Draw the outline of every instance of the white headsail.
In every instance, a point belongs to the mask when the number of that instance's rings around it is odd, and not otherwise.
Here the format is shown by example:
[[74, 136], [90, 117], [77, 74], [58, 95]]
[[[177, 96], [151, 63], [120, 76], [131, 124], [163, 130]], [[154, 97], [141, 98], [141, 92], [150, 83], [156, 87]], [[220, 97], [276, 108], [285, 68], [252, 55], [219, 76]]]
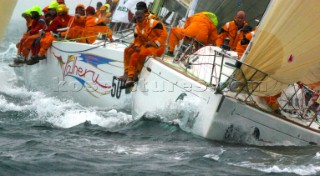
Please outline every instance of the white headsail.
[[[269, 6], [267, 11], [261, 23], [254, 39], [251, 44], [249, 53], [244, 58], [244, 62], [268, 74], [269, 78], [265, 79], [256, 92], [257, 95], [274, 95], [278, 93], [286, 86], [299, 81], [306, 84], [312, 84], [320, 81], [320, 25], [319, 21], [320, 17], [320, 0], [310, 0], [306, 1], [298, 0], [273, 0]], [[251, 76], [254, 71], [244, 68], [244, 72], [247, 78]], [[253, 80], [260, 80], [259, 75]]]
[[13, 11], [15, 7], [17, 0], [9, 0], [11, 1], [4, 0], [0, 0], [0, 13], [1, 11], [0, 19], [1, 23], [0, 28], [0, 39], [1, 41], [4, 34], [11, 17]]

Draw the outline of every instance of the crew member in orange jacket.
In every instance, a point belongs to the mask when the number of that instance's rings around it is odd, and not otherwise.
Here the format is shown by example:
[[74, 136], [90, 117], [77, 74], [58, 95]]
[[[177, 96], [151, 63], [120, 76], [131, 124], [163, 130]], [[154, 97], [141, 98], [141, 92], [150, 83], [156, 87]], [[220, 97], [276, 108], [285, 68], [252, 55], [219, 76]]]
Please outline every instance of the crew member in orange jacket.
[[39, 31], [44, 29], [45, 27], [45, 23], [41, 15], [42, 15], [41, 11], [40, 6], [36, 5], [37, 6], [32, 7], [31, 11], [32, 17], [32, 21], [33, 21], [32, 25], [31, 30], [30, 29], [25, 37], [24, 41], [20, 42], [20, 50], [24, 59], [26, 60], [28, 56], [32, 45], [35, 39], [40, 36]]
[[72, 16], [68, 15], [68, 9], [64, 4], [60, 4], [57, 8], [57, 11], [58, 15], [52, 22], [48, 28], [43, 31], [42, 35], [44, 35], [44, 36], [40, 41], [40, 50], [38, 56], [34, 58], [34, 61], [37, 62], [37, 60], [45, 59], [46, 58], [45, 56], [47, 49], [51, 46], [52, 42], [53, 41], [57, 39], [51, 34], [51, 32], [55, 33], [59, 32], [57, 30], [60, 28], [66, 28]]
[[246, 20], [245, 12], [243, 11], [238, 11], [233, 21], [227, 22], [221, 29], [217, 38], [216, 43], [217, 46], [221, 46], [224, 42], [225, 38], [229, 38], [229, 45], [231, 49], [231, 50], [235, 50], [238, 43], [242, 38], [243, 34], [243, 33], [241, 30], [243, 27], [247, 25]]
[[[187, 18], [186, 22], [183, 28], [177, 27], [172, 28], [171, 31], [169, 39], [169, 44], [168, 55], [172, 56], [176, 45], [178, 45], [180, 40], [186, 37], [190, 39], [194, 39], [199, 42], [205, 45], [214, 45], [217, 38], [217, 31], [216, 27], [218, 22], [216, 17], [214, 13], [208, 12], [201, 12], [196, 14], [195, 14]], [[201, 29], [201, 31], [198, 30]]]
[[240, 59], [245, 51], [253, 36], [255, 32], [256, 31], [252, 31], [252, 27], [248, 25], [246, 26], [245, 26], [240, 30], [243, 32], [243, 36], [241, 40], [238, 43], [236, 49], [236, 51], [238, 55], [238, 59]]
[[92, 6], [88, 6], [86, 10], [87, 16], [85, 20], [85, 29], [84, 33], [83, 38], [85, 38], [85, 42], [88, 43], [92, 44], [97, 38], [99, 33], [103, 35], [106, 35], [109, 40], [113, 41], [112, 36], [112, 31], [106, 26], [107, 18], [101, 18], [95, 17], [95, 10]]
[[100, 16], [100, 9], [103, 5], [102, 2], [97, 2], [96, 7], [96, 9], [95, 16], [98, 17]]
[[[57, 11], [56, 10], [59, 4], [58, 4], [55, 0], [51, 2], [49, 6], [46, 6], [46, 7], [42, 9], [42, 11], [44, 14], [44, 15], [46, 26], [45, 30], [49, 26], [57, 15]], [[38, 54], [40, 50], [40, 41], [43, 36], [43, 35], [35, 39], [35, 40], [31, 49], [32, 50], [32, 54], [31, 59], [39, 57], [38, 56]]]
[[104, 4], [101, 8], [100, 6], [100, 15], [97, 17], [101, 18], [105, 18], [106, 19], [106, 23], [109, 24], [111, 20], [111, 15], [108, 4]]
[[17, 49], [17, 57], [18, 55], [17, 59], [22, 59], [21, 56], [21, 47], [20, 43], [24, 42], [24, 41], [28, 35], [28, 32], [31, 30], [32, 26], [32, 21], [33, 23], [31, 16], [31, 9], [30, 9], [26, 10], [26, 11], [22, 13], [22, 17], [25, 18], [26, 22], [27, 31], [25, 32], [19, 41], [16, 45]]
[[22, 13], [22, 17], [25, 18], [26, 22], [27, 31], [29, 31], [31, 29], [32, 25], [31, 9], [30, 9], [26, 10], [26, 11]]
[[42, 9], [42, 10], [45, 22], [48, 27], [50, 25], [50, 21], [51, 17], [49, 16], [51, 16], [49, 12], [49, 6], [47, 6]]
[[[144, 11], [146, 16], [149, 20], [152, 19], [156, 19], [156, 15], [150, 12], [148, 8], [146, 3], [143, 1], [141, 1], [137, 3], [136, 6], [136, 10], [142, 10]], [[131, 21], [133, 19], [133, 15], [131, 11], [128, 12], [129, 20]]]
[[145, 12], [141, 10], [137, 10], [135, 14], [136, 24], [134, 31], [134, 37], [135, 37], [133, 42], [130, 46], [125, 49], [124, 56], [124, 75], [117, 78], [126, 81], [126, 87], [132, 86], [134, 82], [141, 70], [143, 66], [145, 60], [147, 56], [154, 56], [159, 57], [164, 53], [167, 35], [168, 35], [165, 26], [160, 22], [156, 20], [150, 19], [152, 20], [146, 19]]
[[33, 23], [32, 21], [32, 29], [28, 32], [29, 34], [25, 41], [23, 42], [22, 47], [22, 55], [26, 58], [28, 57], [30, 50], [35, 39], [40, 36], [39, 31], [45, 29], [46, 27], [46, 25], [41, 12], [40, 6], [36, 5], [37, 6], [32, 7], [31, 11]]
[[78, 4], [76, 7], [75, 12], [75, 16], [70, 19], [68, 24], [68, 28], [70, 28], [66, 31], [61, 33], [61, 36], [64, 37], [66, 36], [66, 38], [71, 39], [75, 39], [81, 37], [85, 29], [85, 20], [80, 18], [85, 16], [85, 6], [82, 4]]

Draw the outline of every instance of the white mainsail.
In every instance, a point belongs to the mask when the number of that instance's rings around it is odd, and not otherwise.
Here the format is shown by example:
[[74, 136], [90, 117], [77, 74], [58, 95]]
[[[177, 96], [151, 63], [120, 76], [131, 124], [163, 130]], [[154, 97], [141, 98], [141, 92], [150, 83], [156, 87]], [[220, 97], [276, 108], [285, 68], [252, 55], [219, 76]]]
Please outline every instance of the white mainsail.
[[5, 0], [0, 0], [0, 13], [1, 11], [0, 19], [1, 23], [0, 28], [0, 41], [1, 41], [11, 17], [13, 11], [15, 7], [17, 0], [9, 0], [11, 1]]
[[[310, 0], [306, 1], [298, 0], [273, 0], [270, 5], [261, 23], [254, 39], [251, 44], [249, 53], [244, 58], [244, 62], [268, 74], [269, 76], [260, 86], [256, 91], [256, 95], [270, 96], [278, 93], [289, 84], [292, 84], [299, 81], [306, 84], [312, 84], [320, 81], [320, 25], [319, 21], [320, 17], [320, 0]], [[253, 71], [244, 67], [243, 70], [247, 78], [252, 75]], [[256, 75], [254, 81], [262, 78]]]

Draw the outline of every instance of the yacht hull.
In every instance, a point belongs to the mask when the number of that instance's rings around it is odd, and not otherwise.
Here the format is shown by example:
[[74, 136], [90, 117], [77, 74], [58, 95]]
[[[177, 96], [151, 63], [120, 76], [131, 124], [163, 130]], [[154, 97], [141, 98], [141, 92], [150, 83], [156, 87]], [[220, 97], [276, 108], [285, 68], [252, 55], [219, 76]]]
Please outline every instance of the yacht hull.
[[125, 45], [117, 43], [110, 43], [105, 46], [101, 46], [85, 44], [73, 42], [54, 42], [52, 47], [47, 51], [47, 59], [42, 60], [38, 63], [33, 65], [25, 65], [15, 69], [26, 87], [30, 90], [42, 91], [51, 96], [55, 96], [62, 99], [71, 99], [85, 106], [95, 106], [106, 109], [130, 107], [131, 100], [131, 96], [124, 91], [126, 90], [120, 88], [124, 83], [114, 78], [123, 74], [123, 53]]
[[[150, 58], [146, 62], [133, 92], [133, 107], [132, 109], [134, 117], [151, 116], [161, 117], [162, 121], [176, 123], [184, 130], [208, 139], [265, 146], [266, 145], [295, 145], [299, 146], [310, 145], [320, 145], [320, 136], [319, 131], [297, 123], [289, 119], [274, 115], [276, 113], [268, 113], [257, 108], [240, 101], [229, 94], [216, 91], [215, 86], [207, 86], [200, 81], [190, 77], [190, 72], [194, 74], [199, 71], [199, 68], [191, 68], [189, 73], [184, 72], [176, 67], [171, 65], [164, 61]], [[231, 75], [233, 69], [228, 68], [227, 62], [233, 61], [226, 59], [221, 70], [224, 70], [224, 75]], [[199, 75], [206, 75], [200, 72]], [[204, 60], [199, 59], [200, 63]], [[218, 70], [217, 75], [220, 75]], [[201, 70], [207, 70], [202, 68]]]

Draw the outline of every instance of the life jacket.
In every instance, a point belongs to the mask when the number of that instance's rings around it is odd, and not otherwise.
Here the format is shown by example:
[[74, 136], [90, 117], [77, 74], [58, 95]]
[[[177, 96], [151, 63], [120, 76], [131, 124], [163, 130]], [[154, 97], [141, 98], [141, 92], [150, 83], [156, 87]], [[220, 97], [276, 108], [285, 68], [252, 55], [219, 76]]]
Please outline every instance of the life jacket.
[[134, 33], [135, 39], [134, 44], [138, 46], [144, 45], [146, 42], [151, 41], [155, 43], [158, 47], [166, 44], [167, 32], [165, 25], [158, 21], [153, 19], [145, 19], [145, 21], [140, 24], [137, 24], [135, 28]]
[[38, 34], [40, 30], [45, 29], [46, 25], [45, 27], [45, 24], [40, 23], [40, 19], [44, 19], [43, 18], [41, 15], [38, 19], [33, 19], [32, 22], [31, 30], [29, 32], [30, 35]]
[[53, 32], [57, 32], [57, 29], [62, 28], [64, 28], [68, 26], [69, 20], [73, 17], [67, 14], [66, 14], [62, 16], [57, 15], [59, 16], [56, 16], [50, 25], [46, 30], [47, 32], [51, 31]]
[[245, 51], [252, 38], [255, 33], [255, 31], [251, 31], [251, 32], [245, 34], [243, 38], [238, 42], [236, 49], [238, 55], [238, 59], [240, 59]]

